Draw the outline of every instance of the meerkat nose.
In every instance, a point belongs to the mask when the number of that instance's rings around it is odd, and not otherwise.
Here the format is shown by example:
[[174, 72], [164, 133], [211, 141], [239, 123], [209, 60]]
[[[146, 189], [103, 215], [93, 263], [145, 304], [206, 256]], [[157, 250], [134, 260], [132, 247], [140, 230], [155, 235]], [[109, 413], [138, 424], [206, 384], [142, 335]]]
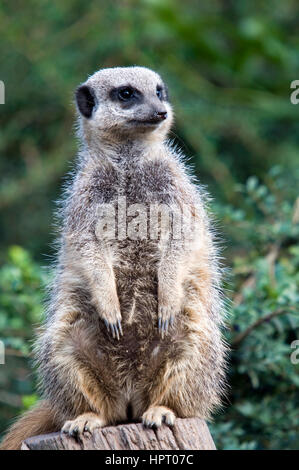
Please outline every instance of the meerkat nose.
[[157, 117], [158, 118], [162, 120], [165, 120], [167, 117], [167, 111], [158, 111], [155, 113]]

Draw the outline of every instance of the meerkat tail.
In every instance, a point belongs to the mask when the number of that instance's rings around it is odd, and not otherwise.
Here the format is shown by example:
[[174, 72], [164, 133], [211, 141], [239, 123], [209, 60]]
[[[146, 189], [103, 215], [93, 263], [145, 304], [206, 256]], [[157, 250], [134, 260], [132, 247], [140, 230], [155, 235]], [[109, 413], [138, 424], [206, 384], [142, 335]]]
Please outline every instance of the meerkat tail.
[[38, 435], [51, 432], [58, 431], [60, 427], [55, 418], [55, 413], [47, 401], [41, 401], [32, 409], [23, 415], [16, 423], [12, 425], [4, 439], [0, 445], [0, 450], [20, 450], [22, 442], [27, 438]]

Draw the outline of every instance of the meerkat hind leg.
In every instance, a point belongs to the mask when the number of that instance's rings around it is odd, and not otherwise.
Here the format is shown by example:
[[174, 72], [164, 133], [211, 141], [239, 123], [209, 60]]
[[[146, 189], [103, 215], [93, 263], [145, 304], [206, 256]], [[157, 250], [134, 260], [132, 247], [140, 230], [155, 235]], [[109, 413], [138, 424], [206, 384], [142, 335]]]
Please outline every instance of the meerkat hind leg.
[[84, 413], [80, 415], [76, 418], [74, 420], [66, 421], [62, 429], [62, 433], [65, 433], [73, 437], [77, 437], [81, 435], [86, 432], [92, 433], [95, 429], [103, 427], [107, 424], [104, 419], [100, 416], [94, 413], [90, 412], [91, 413]]
[[143, 424], [147, 427], [160, 427], [164, 423], [169, 426], [173, 426], [176, 418], [174, 412], [170, 409], [164, 406], [150, 406], [145, 412], [142, 417]]

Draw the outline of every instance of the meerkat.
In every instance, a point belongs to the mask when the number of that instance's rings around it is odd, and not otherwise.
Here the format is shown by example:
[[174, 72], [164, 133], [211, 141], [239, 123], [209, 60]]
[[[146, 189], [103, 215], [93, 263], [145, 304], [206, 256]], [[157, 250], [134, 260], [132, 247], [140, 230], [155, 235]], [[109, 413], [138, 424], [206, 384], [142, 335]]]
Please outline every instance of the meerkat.
[[[159, 427], [163, 423], [172, 426], [176, 417], [184, 418], [197, 416], [207, 420], [220, 404], [225, 382], [225, 346], [221, 332], [224, 315], [224, 306], [221, 288], [222, 270], [220, 266], [217, 245], [206, 204], [206, 196], [200, 185], [189, 175], [182, 154], [166, 139], [174, 118], [166, 86], [159, 75], [150, 69], [135, 66], [101, 69], [76, 89], [75, 98], [78, 114], [78, 131], [80, 149], [75, 172], [66, 190], [60, 210], [60, 241], [56, 270], [44, 324], [38, 335], [35, 353], [39, 368], [42, 400], [13, 426], [2, 444], [2, 449], [17, 449], [28, 436], [60, 430], [75, 437], [101, 427], [131, 420], [143, 422], [147, 427]], [[160, 208], [169, 209], [170, 219], [163, 225], [164, 216]], [[189, 224], [179, 218], [183, 212], [188, 213]]]

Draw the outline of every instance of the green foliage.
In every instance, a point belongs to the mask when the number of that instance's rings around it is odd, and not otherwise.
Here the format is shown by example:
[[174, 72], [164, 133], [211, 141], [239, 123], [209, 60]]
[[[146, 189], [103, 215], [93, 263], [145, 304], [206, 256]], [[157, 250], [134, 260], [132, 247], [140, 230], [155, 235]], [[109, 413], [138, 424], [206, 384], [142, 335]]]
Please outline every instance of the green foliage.
[[[235, 209], [230, 206], [215, 208], [222, 219], [228, 234], [233, 242], [236, 253], [232, 258], [232, 274], [229, 286], [232, 291], [232, 306], [230, 313], [227, 340], [232, 347], [230, 375], [231, 392], [229, 396], [229, 404], [222, 414], [215, 419], [212, 430], [220, 448], [229, 449], [259, 449], [263, 448], [278, 449], [296, 449], [299, 445], [298, 435], [299, 401], [298, 391], [299, 381], [299, 366], [291, 362], [292, 349], [290, 344], [299, 337], [299, 258], [298, 241], [299, 237], [298, 202], [295, 207], [291, 194], [296, 192], [295, 186], [287, 187], [292, 178], [284, 173], [282, 168], [274, 167], [265, 176], [266, 185], [260, 183], [256, 177], [250, 177], [244, 185], [239, 185], [236, 189], [240, 195], [240, 200], [243, 210]], [[243, 246], [241, 256], [237, 251]]]
[[38, 395], [36, 394], [33, 394], [29, 395], [24, 395], [22, 398], [23, 409], [25, 410], [29, 410], [37, 401], [38, 399]]
[[18, 246], [13, 246], [8, 250], [6, 262], [0, 269], [0, 340], [5, 344], [5, 365], [0, 365], [0, 429], [4, 430], [9, 418], [14, 417], [18, 411], [25, 409], [34, 401], [33, 393], [35, 386], [33, 375], [30, 371], [30, 353], [34, 327], [40, 325], [42, 316], [44, 289], [49, 276], [33, 260], [27, 251]]
[[30, 349], [29, 341], [32, 336], [32, 326], [39, 323], [41, 319], [43, 294], [42, 293], [42, 287], [45, 286], [46, 277], [39, 265], [35, 264], [28, 252], [18, 246], [14, 246], [9, 249], [7, 263], [3, 265], [0, 271], [0, 321], [1, 337], [3, 332], [4, 343], [7, 348], [15, 348], [25, 354], [28, 354]]
[[152, 67], [165, 76], [176, 113], [176, 126], [171, 135], [184, 149], [202, 183], [206, 184], [214, 199], [213, 205], [226, 246], [223, 255], [231, 273], [227, 286], [230, 300], [227, 340], [233, 346], [229, 376], [231, 388], [227, 404], [211, 426], [218, 448], [299, 448], [295, 432], [298, 421], [298, 366], [290, 362], [291, 342], [298, 337], [298, 230], [299, 212], [298, 187], [298, 107], [290, 103], [290, 82], [298, 78], [298, 30], [295, 0], [264, 2], [256, 0], [198, 2], [194, 0], [129, 0], [122, 2], [72, 0], [68, 2], [53, 0], [4, 1], [0, 4], [1, 54], [0, 80], [4, 81], [6, 89], [6, 104], [0, 106], [0, 207], [3, 226], [0, 233], [1, 259], [3, 265], [0, 269], [0, 339], [4, 340], [7, 354], [5, 366], [0, 365], [0, 430], [4, 430], [9, 420], [20, 410], [30, 407], [36, 400], [34, 378], [30, 371], [30, 346], [34, 326], [40, 324], [44, 286], [50, 277], [39, 265], [45, 262], [43, 254], [51, 254], [53, 202], [61, 192], [61, 182], [76, 151], [76, 143], [72, 135], [74, 118], [73, 89], [91, 73], [101, 67], [137, 64]]

